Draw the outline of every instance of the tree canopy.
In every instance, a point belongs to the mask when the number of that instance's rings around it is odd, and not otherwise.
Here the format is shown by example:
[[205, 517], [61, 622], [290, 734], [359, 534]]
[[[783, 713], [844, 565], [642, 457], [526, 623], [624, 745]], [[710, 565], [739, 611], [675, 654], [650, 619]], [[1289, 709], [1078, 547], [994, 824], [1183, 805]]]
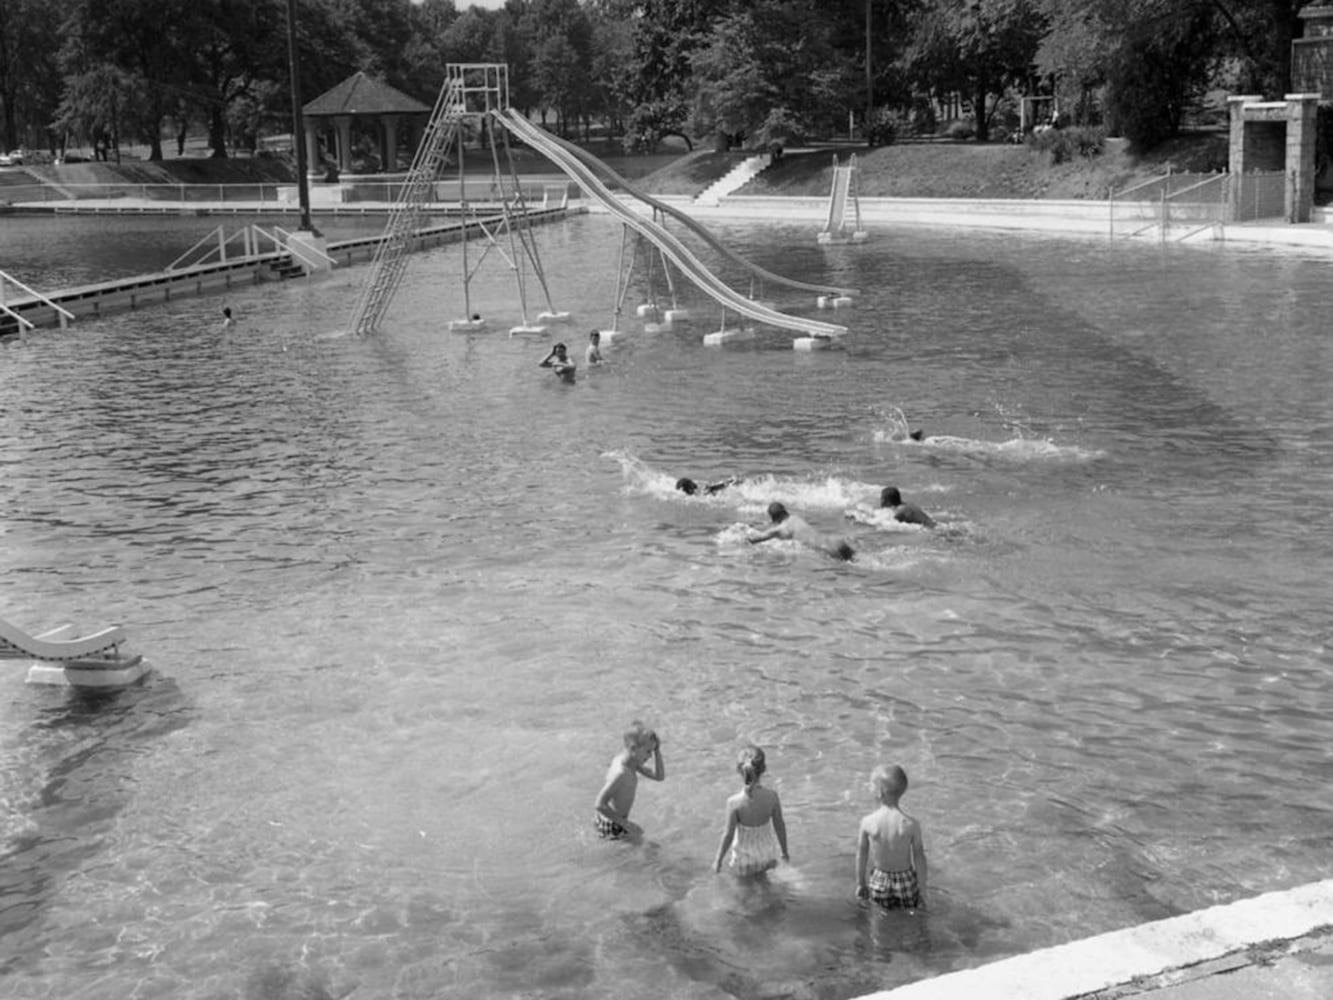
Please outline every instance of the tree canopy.
[[[456, 0], [296, 0], [303, 94], [309, 99], [360, 69], [432, 105], [450, 62], [508, 62], [512, 104], [566, 134], [600, 123], [631, 148], [650, 149], [668, 135], [751, 142], [802, 134], [829, 135], [872, 112], [877, 120], [965, 119], [978, 139], [988, 138], [1022, 95], [1049, 94], [1072, 120], [1102, 124], [1147, 146], [1178, 131], [1206, 92], [1219, 89], [1280, 96], [1290, 88], [1291, 48], [1306, 0], [507, 0], [501, 10], [458, 6]], [[5, 0], [0, 5], [0, 145], [55, 147], [68, 140], [111, 148], [126, 140], [145, 143], [151, 157], [162, 157], [164, 136], [205, 135], [214, 157], [252, 146], [260, 134], [290, 130], [285, 0]]]

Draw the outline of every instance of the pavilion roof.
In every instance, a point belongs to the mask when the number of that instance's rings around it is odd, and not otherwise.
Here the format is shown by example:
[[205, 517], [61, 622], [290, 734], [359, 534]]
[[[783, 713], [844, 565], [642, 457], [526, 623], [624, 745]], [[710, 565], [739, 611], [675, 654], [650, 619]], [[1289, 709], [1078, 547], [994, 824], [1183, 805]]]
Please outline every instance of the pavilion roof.
[[389, 85], [359, 71], [303, 106], [304, 116], [368, 115], [430, 113], [430, 107]]

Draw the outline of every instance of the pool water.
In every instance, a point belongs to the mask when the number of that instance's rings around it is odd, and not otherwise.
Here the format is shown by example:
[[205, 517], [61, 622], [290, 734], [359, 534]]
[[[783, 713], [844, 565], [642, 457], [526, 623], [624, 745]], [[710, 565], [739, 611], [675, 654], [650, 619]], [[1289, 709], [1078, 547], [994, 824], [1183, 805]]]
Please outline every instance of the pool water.
[[[861, 288], [842, 349], [798, 354], [778, 330], [723, 351], [700, 346], [719, 310], [676, 289], [694, 323], [646, 333], [633, 305], [671, 290], [641, 254], [606, 365], [565, 384], [536, 365], [559, 337], [581, 358], [588, 328], [612, 326], [621, 235], [608, 218], [591, 215], [537, 231], [552, 305], [577, 319], [546, 337], [506, 335], [524, 317], [501, 256], [483, 261], [472, 301], [494, 330], [451, 334], [446, 321], [463, 316], [458, 246], [418, 254], [379, 336], [340, 337], [367, 269], [121, 314], [0, 345], [0, 615], [25, 629], [124, 622], [156, 669], [142, 686], [98, 699], [23, 684], [20, 663], [0, 674], [0, 990], [20, 998], [395, 997], [842, 998], [1333, 874], [1329, 572], [1333, 550], [1333, 356], [1326, 318], [1333, 274], [1318, 256], [876, 227], [868, 244], [821, 248], [810, 225], [718, 226], [720, 236], [771, 270]], [[912, 780], [903, 805], [923, 822], [931, 869], [929, 907], [913, 916], [873, 914], [853, 898], [856, 823], [873, 805], [867, 776], [879, 762], [901, 762]], [[793, 862], [761, 883], [711, 873], [739, 747], [763, 745], [788, 824]], [[639, 785], [640, 843], [603, 843], [591, 831], [591, 805], [624, 727], [637, 717], [661, 733], [667, 781]], [[775, 499], [858, 552], [849, 565], [787, 542], [747, 545], [743, 530]], [[891, 483], [940, 522], [933, 532], [856, 512]], [[711, 498], [685, 498], [674, 479], [746, 479]], [[783, 309], [816, 316], [813, 303], [765, 288]], [[60, 237], [105, 248], [103, 223]], [[528, 313], [548, 305], [529, 280]], [[241, 323], [219, 328], [224, 303]]]

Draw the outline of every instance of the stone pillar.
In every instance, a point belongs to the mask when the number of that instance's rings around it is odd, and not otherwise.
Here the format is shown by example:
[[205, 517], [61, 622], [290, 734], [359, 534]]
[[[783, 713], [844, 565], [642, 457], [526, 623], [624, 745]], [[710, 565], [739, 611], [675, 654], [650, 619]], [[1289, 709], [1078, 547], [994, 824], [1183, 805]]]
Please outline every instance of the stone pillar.
[[1228, 216], [1226, 221], [1235, 221], [1240, 218], [1241, 177], [1248, 167], [1246, 154], [1244, 109], [1246, 104], [1254, 103], [1263, 99], [1258, 95], [1235, 95], [1227, 98], [1229, 117], [1229, 179]]
[[1286, 211], [1288, 221], [1294, 223], [1308, 223], [1311, 219], [1314, 199], [1315, 179], [1316, 116], [1320, 95], [1316, 93], [1286, 94], [1287, 112], [1285, 169], [1288, 176]]
[[334, 121], [337, 132], [338, 162], [339, 170], [343, 173], [350, 172], [352, 163], [351, 156], [352, 149], [351, 130], [351, 117], [344, 115], [335, 116]]
[[385, 137], [386, 157], [384, 172], [389, 173], [396, 171], [397, 159], [397, 128], [398, 122], [395, 116], [386, 116], [383, 121]]
[[312, 176], [321, 174], [320, 165], [321, 161], [317, 131], [314, 123], [307, 118], [304, 122], [307, 173]]

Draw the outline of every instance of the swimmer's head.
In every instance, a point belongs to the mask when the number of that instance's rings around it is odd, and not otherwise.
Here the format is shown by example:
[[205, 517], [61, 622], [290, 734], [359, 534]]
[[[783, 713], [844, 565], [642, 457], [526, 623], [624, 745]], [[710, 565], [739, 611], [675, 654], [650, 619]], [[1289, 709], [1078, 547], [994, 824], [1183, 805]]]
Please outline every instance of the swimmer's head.
[[766, 762], [763, 750], [752, 744], [743, 748], [738, 755], [737, 770], [747, 787], [755, 784], [766, 771]]
[[697, 485], [694, 480], [687, 477], [680, 477], [675, 484], [675, 489], [682, 492], [687, 495], [694, 495], [697, 491]]
[[889, 766], [879, 765], [873, 771], [871, 777], [871, 784], [877, 797], [882, 801], [894, 803], [905, 793], [908, 787], [908, 778], [903, 769], [897, 765]]
[[780, 523], [790, 515], [782, 502], [774, 501], [767, 507], [767, 512], [772, 522], [776, 523]]
[[926, 438], [923, 430], [917, 429], [919, 430], [914, 430], [909, 433], [909, 438], [914, 441], [921, 442]]
[[592, 330], [589, 335], [590, 342], [597, 345], [600, 341], [600, 332], [596, 330]]
[[232, 311], [230, 307], [224, 307], [223, 312], [224, 317], [228, 318], [232, 318]]
[[899, 490], [895, 487], [884, 487], [881, 493], [881, 507], [896, 507], [903, 503]]
[[650, 753], [657, 738], [652, 730], [647, 729], [640, 720], [634, 720], [624, 733], [623, 740], [624, 748], [633, 752]]

